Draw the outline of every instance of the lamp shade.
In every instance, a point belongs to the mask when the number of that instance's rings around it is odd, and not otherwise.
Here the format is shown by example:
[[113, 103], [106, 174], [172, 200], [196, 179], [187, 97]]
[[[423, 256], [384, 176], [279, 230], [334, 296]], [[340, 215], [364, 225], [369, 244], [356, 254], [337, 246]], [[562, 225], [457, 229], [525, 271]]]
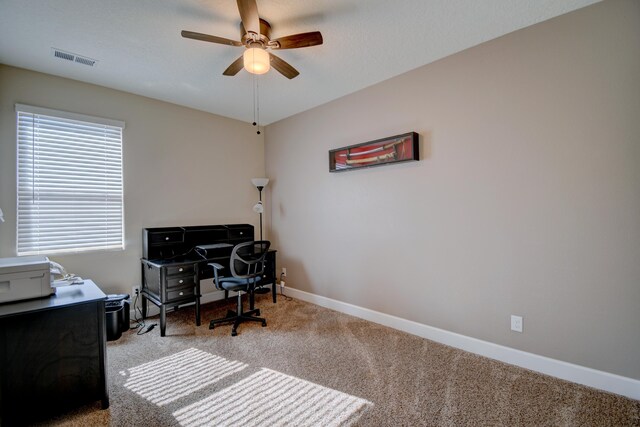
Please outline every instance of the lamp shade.
[[269, 179], [267, 178], [252, 178], [251, 182], [258, 188], [262, 188], [266, 187], [269, 181]]
[[244, 68], [249, 72], [253, 74], [263, 74], [269, 71], [270, 67], [270, 60], [269, 53], [265, 49], [259, 48], [249, 48], [245, 50], [243, 56]]

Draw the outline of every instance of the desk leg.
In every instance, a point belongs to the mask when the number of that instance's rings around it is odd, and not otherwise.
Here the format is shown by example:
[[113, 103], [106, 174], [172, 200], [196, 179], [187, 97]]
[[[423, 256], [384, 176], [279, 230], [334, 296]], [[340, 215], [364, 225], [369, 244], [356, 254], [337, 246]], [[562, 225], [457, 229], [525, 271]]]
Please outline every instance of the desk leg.
[[200, 304], [200, 289], [199, 285], [196, 285], [196, 296], [195, 300], [196, 318], [196, 325], [199, 326], [201, 325]]
[[160, 323], [161, 337], [165, 337], [166, 327], [166, 308], [164, 304], [163, 303], [160, 307]]
[[276, 284], [275, 280], [272, 284], [272, 295], [273, 303], [276, 303], [277, 293]]
[[[142, 316], [142, 320], [146, 319], [148, 308], [148, 302], [144, 294], [140, 294], [141, 310]], [[134, 307], [134, 314], [135, 312], [135, 305]]]

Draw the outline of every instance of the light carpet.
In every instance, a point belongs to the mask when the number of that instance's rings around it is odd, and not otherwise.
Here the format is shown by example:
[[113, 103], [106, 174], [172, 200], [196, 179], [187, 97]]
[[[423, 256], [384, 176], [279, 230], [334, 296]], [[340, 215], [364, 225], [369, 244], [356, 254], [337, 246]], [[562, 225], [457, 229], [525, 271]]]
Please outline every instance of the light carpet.
[[[270, 295], [260, 295], [256, 303], [269, 325], [263, 328], [259, 323], [242, 323], [235, 338], [230, 336], [231, 326], [224, 325], [208, 330], [208, 320], [224, 316], [236, 299], [202, 305], [202, 325], [196, 328], [193, 307], [185, 307], [167, 314], [167, 336], [160, 338], [159, 327], [142, 336], [130, 331], [106, 346], [111, 408], [101, 411], [99, 401], [45, 421], [43, 425], [78, 426], [358, 426], [463, 426], [468, 425], [521, 426], [640, 426], [640, 402], [558, 379], [489, 359], [305, 302], [280, 298], [273, 305]], [[147, 324], [159, 322], [157, 318], [147, 319]]]

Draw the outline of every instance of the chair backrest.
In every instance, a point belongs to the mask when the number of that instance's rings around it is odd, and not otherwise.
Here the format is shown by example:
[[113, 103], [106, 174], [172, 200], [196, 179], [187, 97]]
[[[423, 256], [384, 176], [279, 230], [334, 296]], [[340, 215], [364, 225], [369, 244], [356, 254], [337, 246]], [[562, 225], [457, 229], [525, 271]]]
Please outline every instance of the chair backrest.
[[238, 244], [233, 248], [230, 260], [230, 270], [233, 277], [247, 279], [255, 278], [263, 275], [266, 255], [270, 245], [270, 241], [263, 240], [261, 241], [251, 241]]

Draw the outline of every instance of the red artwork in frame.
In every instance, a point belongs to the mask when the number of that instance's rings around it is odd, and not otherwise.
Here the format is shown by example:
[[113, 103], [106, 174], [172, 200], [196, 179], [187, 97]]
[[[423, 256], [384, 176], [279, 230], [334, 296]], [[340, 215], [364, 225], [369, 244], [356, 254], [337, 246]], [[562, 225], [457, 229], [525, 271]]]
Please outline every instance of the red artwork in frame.
[[415, 132], [408, 133], [336, 149], [329, 151], [329, 172], [338, 172], [409, 161], [415, 161], [419, 160], [419, 153], [418, 134]]

